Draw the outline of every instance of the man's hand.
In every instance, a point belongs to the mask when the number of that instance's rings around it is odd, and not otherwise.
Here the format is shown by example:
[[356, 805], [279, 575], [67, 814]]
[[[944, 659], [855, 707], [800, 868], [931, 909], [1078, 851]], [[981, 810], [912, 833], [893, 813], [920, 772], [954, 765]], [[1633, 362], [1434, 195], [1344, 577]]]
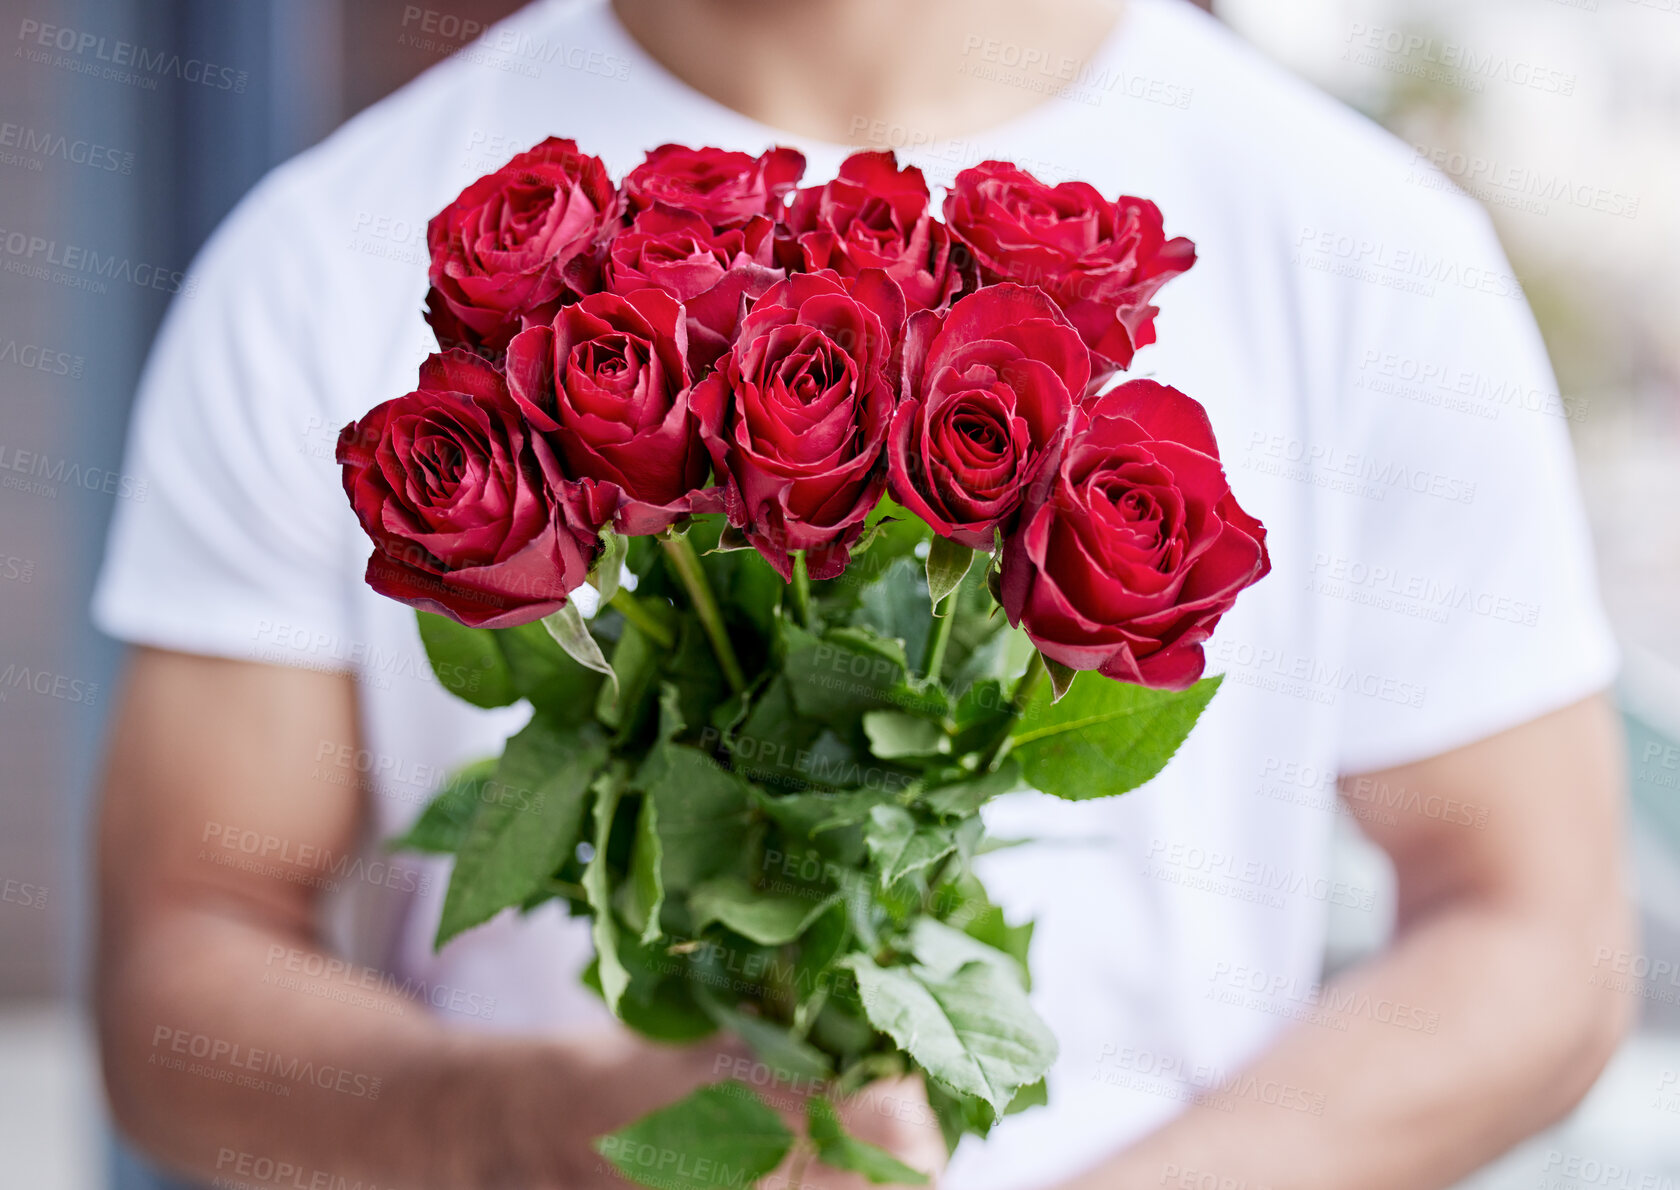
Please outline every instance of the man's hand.
[[[569, 1190], [615, 1183], [588, 1142], [719, 1077], [719, 1046], [658, 1046], [617, 1031], [584, 1038], [516, 1038], [465, 1034], [442, 1027], [422, 1006], [371, 980], [350, 1004], [332, 975], [308, 976], [328, 958], [315, 931], [323, 870], [356, 850], [363, 812], [358, 792], [317, 760], [355, 746], [355, 690], [348, 676], [142, 650], [135, 654], [115, 720], [98, 829], [100, 901], [96, 1004], [108, 1093], [118, 1124], [156, 1160], [189, 1176], [254, 1184], [376, 1184], [382, 1187], [565, 1187]], [[260, 863], [219, 843], [230, 835], [274, 842]], [[273, 979], [275, 949], [288, 958], [285, 981]]]
[[1323, 1003], [1408, 1005], [1417, 1010], [1402, 1017], [1347, 1013], [1345, 1031], [1302, 1026], [1289, 1030], [1247, 1070], [1255, 1079], [1305, 1089], [1323, 1104], [1322, 1115], [1246, 1100], [1233, 1112], [1198, 1105], [1126, 1152], [1073, 1182], [1079, 1190], [1188, 1185], [1187, 1170], [1212, 1182], [1298, 1190], [1429, 1190], [1449, 1186], [1516, 1142], [1562, 1117], [1591, 1086], [1632, 1019], [1633, 1003], [1607, 986], [1599, 956], [1632, 948], [1630, 913], [1624, 897], [1621, 733], [1607, 699], [1593, 698], [1451, 753], [1384, 772], [1344, 778], [1341, 793], [1370, 836], [1394, 858], [1399, 880], [1399, 932], [1389, 951], [1332, 983]]
[[[842, 1127], [850, 1136], [883, 1149], [907, 1165], [927, 1175], [930, 1186], [938, 1183], [949, 1158], [937, 1118], [928, 1102], [920, 1076], [877, 1081], [835, 1104]], [[786, 1124], [801, 1140], [780, 1167], [764, 1180], [765, 1190], [871, 1190], [872, 1184], [861, 1175], [833, 1169], [812, 1160], [806, 1134], [806, 1107], [803, 1095], [760, 1089], [761, 1095], [783, 1115]]]

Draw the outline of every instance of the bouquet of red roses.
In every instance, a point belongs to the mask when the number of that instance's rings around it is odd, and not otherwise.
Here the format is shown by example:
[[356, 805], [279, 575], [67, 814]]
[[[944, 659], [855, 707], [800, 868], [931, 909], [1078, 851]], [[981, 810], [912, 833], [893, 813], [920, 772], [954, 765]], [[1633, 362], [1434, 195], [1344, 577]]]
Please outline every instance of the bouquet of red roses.
[[365, 578], [379, 592], [413, 605], [439, 681], [479, 707], [528, 701], [534, 714], [501, 755], [454, 778], [398, 844], [455, 856], [437, 944], [499, 913], [559, 898], [590, 921], [597, 956], [585, 976], [624, 1024], [658, 1040], [737, 1033], [779, 1078], [809, 1080], [807, 1137], [799, 1140], [746, 1083], [716, 1083], [598, 1143], [622, 1174], [652, 1187], [760, 1179], [798, 1142], [811, 1157], [880, 1181], [919, 1181], [922, 1175], [841, 1130], [833, 1104], [878, 1076], [920, 1072], [949, 1144], [1043, 1098], [1055, 1040], [1027, 1003], [1029, 924], [1009, 924], [973, 874], [988, 799], [1027, 786], [1071, 800], [1125, 793], [1161, 770], [1213, 694], [1200, 647], [1241, 590], [1268, 572], [1264, 529], [1232, 496], [1205, 410], [1187, 395], [1149, 380], [1109, 383], [1154, 336], [1152, 296], [1196, 259], [1188, 239], [1166, 239], [1156, 206], [989, 161], [959, 173], [937, 219], [922, 174], [886, 153], [855, 153], [828, 184], [800, 189], [802, 155], [659, 147], [616, 186], [600, 160], [551, 138], [468, 187], [430, 223], [428, 319], [443, 349], [420, 366], [418, 386], [344, 429], [338, 447], [346, 492], [374, 547]]

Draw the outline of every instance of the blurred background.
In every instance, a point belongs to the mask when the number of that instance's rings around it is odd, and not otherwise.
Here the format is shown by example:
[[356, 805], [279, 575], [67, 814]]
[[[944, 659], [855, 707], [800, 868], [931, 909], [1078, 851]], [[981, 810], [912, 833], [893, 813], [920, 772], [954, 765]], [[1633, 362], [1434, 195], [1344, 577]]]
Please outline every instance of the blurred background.
[[[112, 1184], [91, 1041], [79, 1005], [86, 960], [89, 802], [119, 650], [89, 625], [86, 605], [115, 500], [145, 498], [120, 468], [131, 394], [155, 327], [205, 235], [261, 175], [518, 6], [503, 0], [0, 0], [0, 261], [0, 905], [0, 1188], [87, 1190]], [[1680, 331], [1680, 0], [1214, 0], [1214, 13], [1277, 61], [1382, 123], [1418, 150], [1417, 186], [1439, 185], [1432, 164], [1489, 208], [1549, 343], [1560, 390], [1515, 398], [1568, 419], [1595, 531], [1601, 580], [1626, 655], [1619, 697], [1628, 724], [1633, 844], [1644, 933], [1641, 951], [1611, 973], [1642, 1006], [1642, 1024], [1582, 1107], [1559, 1128], [1505, 1156], [1466, 1188], [1680, 1187]], [[1381, 944], [1379, 914], [1336, 921], [1325, 967], [1334, 971]], [[200, 66], [111, 76], [100, 56], [121, 41]], [[1384, 861], [1349, 828], [1338, 855], [1362, 888], [1385, 882]], [[27, 32], [45, 24], [76, 31], [80, 51], [26, 51]], [[68, 272], [38, 263], [92, 254], [110, 267]]]

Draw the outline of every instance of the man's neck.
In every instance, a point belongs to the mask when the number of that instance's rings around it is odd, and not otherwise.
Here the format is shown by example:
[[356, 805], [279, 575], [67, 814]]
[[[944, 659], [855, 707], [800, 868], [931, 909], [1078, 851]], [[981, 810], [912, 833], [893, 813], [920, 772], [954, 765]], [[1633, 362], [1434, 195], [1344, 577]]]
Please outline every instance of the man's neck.
[[1002, 124], [1045, 102], [1095, 54], [1121, 18], [1122, 0], [611, 0], [623, 26], [649, 54], [681, 80], [720, 103], [770, 127], [835, 143], [869, 143], [860, 130], [889, 125], [920, 141], [962, 136]]

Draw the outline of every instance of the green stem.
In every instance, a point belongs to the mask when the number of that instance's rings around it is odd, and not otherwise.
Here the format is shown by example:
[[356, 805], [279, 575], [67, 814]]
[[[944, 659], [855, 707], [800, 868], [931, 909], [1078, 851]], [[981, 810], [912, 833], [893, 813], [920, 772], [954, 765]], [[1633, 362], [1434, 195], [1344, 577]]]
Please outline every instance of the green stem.
[[956, 592], [952, 592], [943, 599], [938, 607], [934, 608], [934, 620], [926, 648], [922, 669], [927, 678], [938, 682], [940, 677], [945, 655], [954, 624]]
[[626, 620], [663, 649], [669, 650], [675, 645], [675, 638], [671, 631], [651, 614], [626, 588], [620, 587], [609, 601], [609, 605], [620, 612]]
[[1017, 683], [1010, 702], [1013, 717], [1018, 718], [1030, 701], [1037, 688], [1048, 675], [1043, 654], [1035, 649], [1026, 669]]
[[[1035, 649], [1026, 669], [1016, 684], [1009, 703], [1010, 714], [1008, 724], [1011, 728], [1030, 702], [1035, 691], [1047, 676], [1047, 671], [1042, 653]], [[983, 771], [995, 769], [1005, 746], [1011, 737], [1010, 731], [1006, 728], [982, 759], [980, 766]]]
[[733, 692], [740, 693], [746, 688], [745, 678], [729, 637], [720, 608], [707, 580], [699, 558], [685, 536], [671, 534], [660, 538], [661, 545], [688, 594], [725, 677]]
[[805, 552], [801, 550], [795, 553], [792, 588], [795, 611], [800, 626], [808, 629], [811, 625], [810, 582]]

